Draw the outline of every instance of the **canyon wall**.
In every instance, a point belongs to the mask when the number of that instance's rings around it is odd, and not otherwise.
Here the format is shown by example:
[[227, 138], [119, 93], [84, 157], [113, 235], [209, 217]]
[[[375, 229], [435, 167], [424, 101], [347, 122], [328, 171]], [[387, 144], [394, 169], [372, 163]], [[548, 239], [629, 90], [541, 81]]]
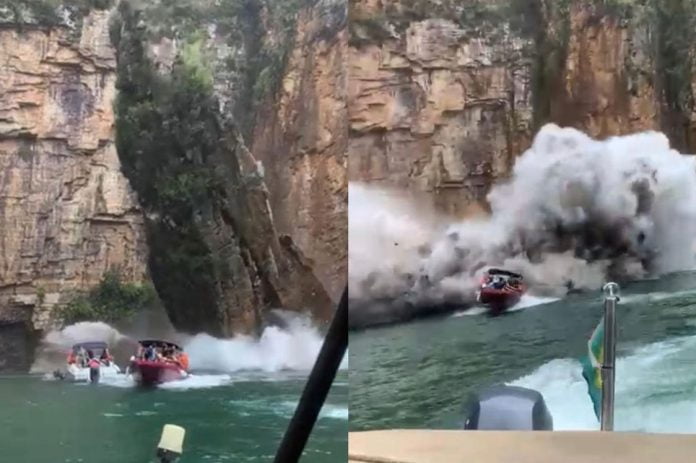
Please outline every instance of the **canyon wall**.
[[345, 3], [333, 1], [151, 2], [66, 1], [57, 9], [42, 0], [24, 0], [0, 7], [0, 336], [0, 358], [10, 359], [0, 369], [29, 363], [36, 336], [57, 323], [55, 309], [75, 295], [96, 285], [108, 269], [118, 267], [127, 282], [152, 281], [175, 326], [186, 332], [206, 331], [215, 335], [259, 331], [265, 310], [278, 307], [309, 312], [319, 320], [328, 320], [345, 281], [347, 230], [345, 55], [347, 40]]
[[650, 1], [612, 0], [467, 0], [409, 1], [351, 0], [349, 16], [350, 31], [348, 104], [351, 135], [349, 145], [349, 179], [428, 192], [435, 208], [460, 217], [486, 209], [485, 197], [492, 183], [506, 178], [515, 159], [528, 146], [535, 130], [546, 121], [576, 127], [598, 138], [653, 128], [667, 133], [675, 148], [688, 153], [696, 149], [693, 89], [695, 2], [690, 0]]
[[33, 333], [51, 326], [54, 307], [74, 291], [96, 285], [107, 268], [118, 267], [129, 281], [141, 281], [146, 273], [146, 246], [142, 215], [136, 198], [122, 173], [114, 143], [112, 102], [114, 96], [115, 56], [108, 39], [108, 12], [95, 11], [84, 20], [78, 40], [66, 28], [47, 28], [26, 23], [21, 29], [7, 23], [0, 24], [0, 187], [0, 339], [0, 358], [11, 359], [13, 364], [25, 364], [30, 358]]
[[329, 290], [333, 299], [337, 301], [346, 283], [347, 265], [347, 147], [348, 143], [347, 120], [347, 53], [346, 2], [340, 0], [320, 1], [315, 8], [305, 10], [299, 18], [294, 47], [289, 55], [287, 69], [278, 92], [278, 104], [261, 113], [255, 133], [252, 152], [264, 165], [276, 225], [280, 231], [293, 236], [299, 248], [314, 261], [317, 275]]

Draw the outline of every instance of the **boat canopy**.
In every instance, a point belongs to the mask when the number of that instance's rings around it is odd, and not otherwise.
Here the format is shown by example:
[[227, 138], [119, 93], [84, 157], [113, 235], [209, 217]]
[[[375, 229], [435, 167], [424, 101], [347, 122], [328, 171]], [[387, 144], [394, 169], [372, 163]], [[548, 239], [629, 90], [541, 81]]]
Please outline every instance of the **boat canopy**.
[[184, 350], [180, 346], [175, 343], [167, 341], [159, 340], [141, 340], [137, 342], [142, 346], [146, 348], [150, 346], [159, 347], [173, 347], [179, 350]]
[[491, 268], [486, 272], [490, 275], [500, 275], [521, 279], [523, 279], [522, 275], [509, 271], [495, 268]]
[[82, 348], [86, 350], [103, 350], [108, 347], [107, 343], [98, 341], [91, 342], [86, 342], [74, 344], [72, 347], [73, 350], [76, 351]]

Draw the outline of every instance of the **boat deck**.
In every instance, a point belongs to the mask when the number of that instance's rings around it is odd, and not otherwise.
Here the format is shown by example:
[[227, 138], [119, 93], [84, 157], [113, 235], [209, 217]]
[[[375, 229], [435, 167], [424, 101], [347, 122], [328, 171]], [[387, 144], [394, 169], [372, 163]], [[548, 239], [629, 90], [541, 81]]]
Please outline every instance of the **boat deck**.
[[556, 431], [552, 432], [478, 431], [384, 430], [349, 433], [349, 463], [546, 463], [671, 463], [696, 461], [696, 435], [608, 432]]

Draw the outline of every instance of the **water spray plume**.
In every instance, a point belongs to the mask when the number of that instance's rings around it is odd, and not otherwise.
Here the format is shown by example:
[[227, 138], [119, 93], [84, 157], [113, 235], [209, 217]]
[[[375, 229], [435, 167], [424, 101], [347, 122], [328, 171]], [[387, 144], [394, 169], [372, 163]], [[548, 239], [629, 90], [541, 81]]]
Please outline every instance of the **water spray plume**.
[[[283, 371], [309, 372], [322, 345], [322, 335], [306, 316], [277, 311], [275, 316], [283, 325], [268, 325], [260, 337], [242, 336], [220, 339], [204, 334], [192, 336], [171, 332], [168, 338], [181, 344], [189, 355], [192, 377], [170, 387], [177, 388], [211, 387], [231, 383], [235, 378], [229, 375], [236, 372], [276, 373]], [[125, 329], [121, 332], [109, 325], [99, 322], [82, 322], [49, 332], [42, 340], [32, 371], [36, 373], [50, 373], [65, 366], [66, 356], [74, 343], [92, 341], [104, 341], [109, 344], [118, 364], [125, 368], [130, 357], [137, 347], [137, 339], [150, 337], [148, 332], [138, 329], [132, 332]], [[128, 387], [133, 386], [132, 382], [119, 381], [111, 385]], [[147, 325], [159, 333], [162, 329]], [[347, 360], [340, 368], [347, 368]], [[203, 370], [206, 374], [195, 374]]]

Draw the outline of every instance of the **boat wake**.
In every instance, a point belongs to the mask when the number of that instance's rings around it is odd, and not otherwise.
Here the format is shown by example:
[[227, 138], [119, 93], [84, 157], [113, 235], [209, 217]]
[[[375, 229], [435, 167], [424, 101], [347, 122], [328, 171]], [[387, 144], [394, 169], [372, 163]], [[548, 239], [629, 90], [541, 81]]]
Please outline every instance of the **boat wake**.
[[351, 303], [351, 324], [358, 319], [364, 327], [372, 319], [385, 319], [388, 312], [412, 315], [419, 306], [425, 311], [445, 306], [474, 305], [474, 294], [482, 272], [491, 266], [522, 274], [531, 292], [544, 297], [563, 297], [569, 290], [598, 289], [609, 279], [634, 280], [696, 267], [693, 238], [696, 234], [696, 171], [694, 159], [670, 149], [668, 139], [661, 133], [646, 132], [597, 141], [574, 129], [548, 124], [538, 132], [530, 149], [517, 158], [509, 182], [494, 185], [487, 198], [491, 211], [489, 216], [456, 222], [439, 217], [420, 218], [425, 206], [409, 204], [407, 197], [352, 182], [349, 189], [349, 283]]
[[548, 304], [560, 300], [560, 298], [550, 297], [542, 297], [534, 296], [530, 294], [524, 294], [519, 302], [514, 306], [507, 310], [510, 311], [515, 311], [533, 307]]
[[[559, 298], [547, 297], [539, 297], [528, 294], [523, 294], [519, 302], [506, 310], [509, 312], [521, 310], [554, 302], [559, 300]], [[452, 317], [456, 318], [466, 316], [480, 315], [484, 314], [489, 310], [485, 307], [481, 306], [474, 306], [469, 309], [455, 312]]]
[[217, 387], [232, 384], [233, 380], [231, 375], [221, 374], [197, 374], [193, 373], [181, 380], [168, 382], [157, 386], [162, 389], [177, 390], [202, 389]]
[[[322, 408], [319, 415], [319, 419], [327, 418], [325, 419], [348, 420], [349, 418], [349, 410], [347, 406], [330, 404], [326, 403]], [[296, 409], [299, 402], [287, 401], [282, 403], [280, 411], [286, 416], [292, 416]]]
[[[693, 359], [696, 355], [696, 336], [687, 336], [650, 344], [634, 350], [631, 354], [617, 359], [616, 370], [616, 389], [615, 428], [621, 431], [690, 433], [696, 432], [696, 398], [693, 393], [696, 388], [696, 372], [693, 368]], [[527, 376], [518, 379], [509, 384], [535, 389], [543, 395], [553, 417], [555, 430], [599, 430], [599, 424], [594, 414], [587, 390], [587, 385], [582, 377], [580, 363], [574, 359], [555, 359], [543, 365]]]

